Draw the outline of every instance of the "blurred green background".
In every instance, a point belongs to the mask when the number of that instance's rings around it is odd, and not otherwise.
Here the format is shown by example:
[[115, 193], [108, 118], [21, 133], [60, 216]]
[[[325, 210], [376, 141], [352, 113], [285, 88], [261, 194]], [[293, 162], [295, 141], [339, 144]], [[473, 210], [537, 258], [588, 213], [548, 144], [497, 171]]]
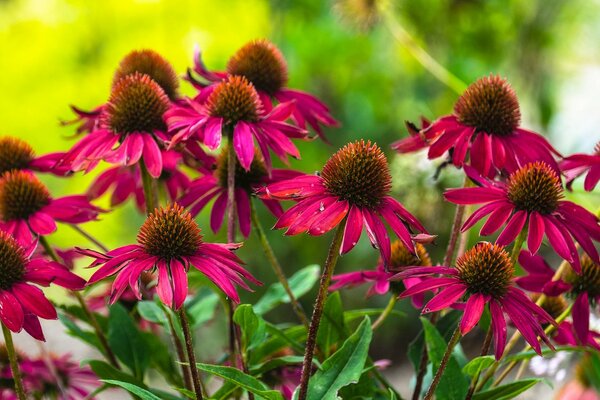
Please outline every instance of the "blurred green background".
[[[182, 74], [191, 63], [194, 43], [200, 45], [209, 69], [223, 69], [229, 56], [250, 39], [266, 37], [278, 44], [288, 61], [291, 87], [309, 91], [326, 102], [343, 127], [326, 132], [332, 143], [331, 147], [318, 141], [299, 144], [303, 158], [292, 163], [292, 167], [309, 172], [318, 170], [334, 150], [357, 137], [374, 140], [385, 149], [394, 172], [395, 195], [439, 237], [438, 245], [430, 248], [435, 261], [441, 259], [454, 208], [441, 202], [442, 189], [460, 184], [462, 178], [458, 172], [447, 168], [438, 182], [431, 179], [438, 162], [428, 162], [422, 154], [398, 157], [389, 150], [390, 143], [406, 135], [404, 120], [417, 121], [421, 115], [432, 118], [449, 113], [458, 95], [431, 75], [391, 34], [384, 21], [372, 15], [374, 24], [369, 30], [357, 23], [355, 15], [343, 13], [358, 0], [337, 4], [325, 0], [147, 1], [112, 0], [98, 1], [30, 0], [0, 0], [0, 134], [17, 136], [28, 140], [39, 153], [69, 149], [73, 128], [59, 127], [59, 120], [71, 118], [69, 103], [90, 109], [106, 101], [113, 72], [120, 59], [132, 49], [151, 48], [163, 54]], [[385, 2], [400, 25], [439, 62], [467, 83], [493, 72], [509, 78], [521, 100], [524, 126], [546, 134], [560, 152], [589, 152], [600, 137], [600, 115], [597, 101], [600, 85], [600, 1], [575, 0], [402, 0]], [[288, 274], [308, 264], [323, 262], [330, 237], [283, 237], [280, 231], [268, 233]], [[101, 221], [85, 226], [110, 247], [133, 241], [142, 219], [130, 204], [103, 216]], [[378, 334], [372, 348], [375, 357], [398, 358], [418, 327], [407, 318], [392, 318]], [[374, 267], [378, 255], [363, 237], [358, 247], [340, 262], [338, 272]], [[240, 253], [256, 277], [269, 283], [275, 280], [253, 236]], [[83, 192], [102, 166], [87, 176], [77, 175], [69, 179], [44, 178], [56, 196]], [[90, 246], [66, 226], [51, 239], [60, 246]], [[366, 307], [362, 289], [342, 293], [347, 307]], [[598, 207], [598, 193], [585, 196], [578, 185], [574, 196], [588, 206]], [[370, 307], [384, 305], [388, 299], [376, 298], [367, 301]], [[287, 320], [289, 311], [270, 316], [275, 320]], [[206, 240], [224, 240], [222, 235], [215, 237], [205, 228]], [[272, 226], [274, 219], [263, 212], [264, 225]], [[244, 294], [244, 301], [250, 301], [265, 290], [259, 288], [256, 295]], [[206, 226], [206, 212], [198, 218], [202, 226]], [[303, 300], [310, 309], [312, 294]], [[191, 94], [190, 86], [183, 83], [184, 93]]]

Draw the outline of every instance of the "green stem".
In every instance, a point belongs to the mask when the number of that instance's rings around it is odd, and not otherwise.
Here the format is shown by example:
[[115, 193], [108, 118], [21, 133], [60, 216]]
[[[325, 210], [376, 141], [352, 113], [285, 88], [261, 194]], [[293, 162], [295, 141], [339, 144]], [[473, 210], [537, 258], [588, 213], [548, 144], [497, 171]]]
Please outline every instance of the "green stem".
[[181, 364], [182, 375], [184, 380], [184, 387], [189, 390], [193, 390], [193, 386], [190, 369], [188, 365], [189, 361], [186, 356], [184, 348], [179, 336], [176, 331], [174, 322], [171, 314], [165, 305], [161, 302], [160, 304], [167, 318], [173, 341], [179, 360]]
[[463, 93], [467, 86], [461, 79], [456, 76], [433, 58], [429, 53], [420, 46], [415, 40], [398, 22], [392, 11], [384, 11], [384, 17], [390, 31], [396, 40], [428, 71], [436, 78], [459, 95]]
[[199, 372], [197, 368], [195, 355], [194, 351], [193, 342], [188, 320], [183, 306], [178, 312], [184, 335], [187, 352], [192, 378], [195, 396], [196, 396], [196, 400], [202, 400], [203, 398]]
[[278, 279], [288, 296], [294, 312], [297, 316], [301, 323], [305, 326], [308, 331], [309, 326], [308, 319], [301, 306], [291, 289], [289, 282], [281, 266], [274, 253], [258, 217], [255, 205], [253, 201], [250, 202], [251, 210], [251, 218], [256, 232], [265, 254], [275, 273]]
[[448, 344], [445, 352], [431, 384], [423, 400], [429, 400], [433, 398], [436, 389], [442, 377], [448, 362], [452, 354], [454, 348], [460, 339], [461, 335], [459, 327], [457, 327], [454, 332]]
[[372, 330], [375, 330], [383, 324], [383, 323], [391, 313], [397, 301], [397, 298], [393, 293], [386, 307], [376, 320], [372, 325]]
[[[491, 342], [493, 331], [492, 327], [490, 325], [487, 332], [483, 343], [481, 353], [480, 351], [480, 356], [484, 356], [488, 354], [489, 349]], [[471, 400], [477, 386], [481, 371], [478, 371], [473, 378], [466, 397], [465, 400]]]
[[158, 200], [154, 188], [154, 180], [148, 171], [146, 167], [143, 159], [140, 158], [139, 165], [141, 172], [142, 181], [145, 200], [146, 210], [146, 214], [149, 215], [154, 212], [155, 209], [158, 208]]
[[306, 400], [309, 381], [312, 370], [312, 363], [315, 349], [318, 330], [328, 292], [329, 285], [336, 265], [340, 255], [340, 250], [343, 238], [344, 229], [346, 224], [346, 218], [338, 225], [331, 244], [320, 281], [318, 294], [316, 299], [309, 329], [307, 335], [307, 339], [304, 358], [298, 400]]
[[71, 227], [81, 235], [95, 245], [100, 249], [105, 252], [107, 252], [110, 250], [106, 246], [93, 236], [83, 229], [78, 225], [74, 224], [70, 224]]
[[516, 266], [518, 261], [518, 257], [521, 250], [525, 241], [525, 239], [527, 235], [527, 228], [523, 228], [515, 240], [514, 244], [513, 245], [511, 256], [511, 260], [513, 265]]
[[[94, 330], [107, 359], [113, 367], [120, 369], [120, 366], [108, 343], [107, 339], [94, 315], [89, 309], [82, 295], [76, 290], [71, 291], [77, 300], [89, 323]], [[56, 253], [49, 243], [45, 236], [40, 236], [39, 240], [46, 252], [55, 262], [61, 263], [61, 261]]]
[[25, 392], [15, 350], [11, 331], [2, 323], [2, 328], [9, 360], [10, 366], [12, 372], [15, 389], [15, 391], [19, 400], [27, 400]]

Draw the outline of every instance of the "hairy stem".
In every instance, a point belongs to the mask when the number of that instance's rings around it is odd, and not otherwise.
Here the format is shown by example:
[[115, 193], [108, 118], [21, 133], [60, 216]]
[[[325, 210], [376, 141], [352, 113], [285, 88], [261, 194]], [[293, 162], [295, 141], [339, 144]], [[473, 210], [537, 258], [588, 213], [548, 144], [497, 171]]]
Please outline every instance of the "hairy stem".
[[20, 371], [19, 365], [17, 360], [17, 356], [12, 338], [12, 334], [10, 330], [1, 322], [5, 343], [6, 348], [8, 355], [9, 361], [14, 383], [15, 391], [19, 400], [25, 400], [27, 399], [24, 388]]
[[309, 324], [308, 319], [300, 304], [292, 291], [288, 280], [279, 262], [274, 253], [258, 217], [255, 206], [253, 201], [251, 201], [251, 216], [254, 227], [265, 254], [275, 273], [278, 279], [288, 296], [294, 312], [302, 324], [308, 329]]
[[431, 384], [423, 400], [431, 400], [433, 397], [436, 389], [442, 377], [448, 362], [452, 354], [454, 348], [460, 339], [461, 335], [460, 330], [457, 326], [448, 344], [445, 352]]
[[389, 301], [387, 305], [383, 311], [379, 316], [376, 321], [373, 322], [372, 326], [372, 330], [375, 330], [383, 324], [383, 323], [392, 312], [395, 305], [397, 301], [397, 296], [392, 294]]
[[199, 372], [197, 367], [193, 344], [193, 340], [190, 329], [188, 320], [185, 311], [184, 307], [181, 307], [178, 313], [184, 335], [187, 353], [192, 379], [194, 391], [197, 400], [202, 400], [203, 398]]
[[338, 225], [331, 244], [320, 281], [318, 294], [316, 299], [309, 329], [307, 335], [307, 339], [304, 358], [298, 400], [306, 400], [309, 381], [312, 370], [312, 363], [316, 344], [316, 340], [325, 302], [327, 298], [329, 285], [336, 265], [340, 255], [340, 250], [342, 242], [346, 218]]
[[[116, 358], [109, 345], [106, 337], [93, 313], [89, 309], [85, 301], [80, 292], [74, 290], [71, 291], [77, 300], [89, 323], [93, 328], [107, 359], [113, 367], [120, 369], [120, 366]], [[56, 262], [61, 263], [61, 261], [56, 253], [44, 236], [40, 236], [39, 240], [48, 255]]]
[[182, 374], [184, 382], [184, 387], [192, 392], [193, 386], [190, 369], [189, 364], [188, 366], [189, 361], [187, 358], [186, 353], [184, 347], [176, 330], [174, 322], [171, 314], [164, 304], [160, 303], [167, 318], [173, 341], [181, 366]]

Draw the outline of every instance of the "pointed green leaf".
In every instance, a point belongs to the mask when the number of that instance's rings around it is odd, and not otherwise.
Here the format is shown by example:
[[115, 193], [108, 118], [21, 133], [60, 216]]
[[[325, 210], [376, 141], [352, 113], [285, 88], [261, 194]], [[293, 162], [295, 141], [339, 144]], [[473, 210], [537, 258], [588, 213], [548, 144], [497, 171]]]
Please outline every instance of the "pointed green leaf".
[[317, 337], [317, 345], [325, 355], [326, 358], [331, 354], [331, 350], [336, 343], [347, 336], [342, 302], [341, 297], [339, 292], [333, 292], [327, 299], [323, 311]]
[[475, 358], [466, 364], [463, 368], [463, 373], [473, 377], [479, 374], [484, 370], [491, 366], [494, 363], [495, 359], [493, 356], [488, 355], [486, 356], [480, 356]]
[[266, 337], [266, 328], [265, 321], [260, 317], [255, 314], [251, 305], [247, 304], [242, 304], [236, 308], [233, 318], [234, 322], [240, 326], [246, 350], [250, 350], [260, 344], [262, 344]]
[[118, 359], [122, 361], [133, 373], [137, 378], [142, 378], [150, 362], [150, 355], [152, 351], [147, 345], [146, 341], [138, 329], [136, 324], [123, 306], [117, 303], [110, 307], [109, 312], [109, 318], [108, 343]]
[[112, 385], [121, 387], [124, 389], [137, 396], [142, 400], [164, 400], [149, 391], [136, 385], [126, 382], [119, 381], [115, 380], [101, 380], [101, 381]]
[[514, 382], [491, 389], [477, 393], [473, 396], [473, 400], [507, 400], [512, 399], [535, 385], [543, 379], [536, 379], [532, 378]]
[[[295, 273], [288, 281], [292, 292], [296, 298], [299, 298], [310, 290], [318, 280], [320, 273], [320, 267], [317, 265], [310, 265]], [[286, 303], [290, 302], [288, 294], [280, 283], [275, 283], [269, 287], [263, 296], [253, 307], [255, 312], [260, 315], [264, 314], [273, 309], [280, 304]]]
[[197, 366], [201, 371], [223, 378], [225, 381], [230, 382], [254, 394], [259, 397], [269, 400], [283, 400], [283, 396], [277, 391], [271, 390], [263, 383], [257, 379], [249, 375], [245, 374], [241, 371], [235, 368], [230, 367], [213, 365], [198, 363]]

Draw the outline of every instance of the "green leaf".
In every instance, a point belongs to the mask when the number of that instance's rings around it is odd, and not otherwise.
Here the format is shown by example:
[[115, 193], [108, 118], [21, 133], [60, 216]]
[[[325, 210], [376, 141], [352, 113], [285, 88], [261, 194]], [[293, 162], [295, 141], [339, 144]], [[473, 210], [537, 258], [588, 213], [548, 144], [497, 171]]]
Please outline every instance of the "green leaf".
[[145, 320], [150, 322], [159, 324], [167, 328], [169, 327], [168, 319], [165, 314], [162, 308], [157, 304], [153, 301], [141, 301], [137, 303], [137, 310], [140, 316]]
[[[310, 291], [317, 281], [320, 274], [320, 267], [317, 265], [310, 265], [295, 273], [288, 281], [292, 292], [296, 298], [298, 298]], [[269, 287], [265, 293], [253, 307], [255, 312], [260, 315], [262, 315], [273, 309], [280, 304], [286, 303], [290, 302], [289, 297], [286, 292], [281, 283], [275, 283]]]
[[[551, 349], [542, 349], [542, 356], [549, 356], [554, 354], [557, 352], [586, 352], [590, 350], [586, 347], [568, 346], [560, 346], [555, 348], [555, 350]], [[539, 355], [533, 350], [528, 350], [530, 351], [526, 351], [510, 355], [502, 359], [502, 363], [508, 363], [513, 361], [517, 361], [528, 360]]]
[[241, 371], [235, 368], [229, 367], [197, 363], [197, 368], [207, 373], [223, 378], [225, 381], [230, 382], [262, 398], [269, 400], [283, 400], [283, 396], [277, 391], [271, 390], [263, 383], [257, 379], [249, 375], [245, 374]]
[[282, 357], [272, 358], [265, 362], [260, 364], [256, 365], [250, 367], [250, 373], [254, 376], [258, 376], [264, 373], [283, 366], [288, 365], [302, 365], [303, 360], [303, 356], [284, 356]]
[[[447, 365], [442, 376], [435, 394], [437, 400], [446, 400], [462, 399], [466, 396], [469, 384], [465, 377], [461, 372], [460, 367], [454, 356], [450, 356]], [[429, 359], [433, 366], [434, 375], [441, 362], [447, 347], [446, 341], [440, 332], [431, 324], [427, 318], [421, 317], [421, 321], [423, 325]]]
[[101, 381], [112, 385], [121, 387], [124, 389], [137, 396], [142, 400], [164, 400], [149, 391], [136, 385], [126, 382], [119, 381], [115, 380], [101, 380]]
[[336, 344], [341, 338], [345, 338], [346, 334], [346, 327], [344, 321], [344, 315], [340, 292], [333, 292], [327, 299], [323, 311], [317, 335], [317, 344], [327, 358], [330, 354], [334, 344]]
[[473, 396], [473, 400], [507, 400], [515, 398], [519, 394], [524, 392], [535, 385], [543, 379], [539, 379], [531, 378], [506, 384], [498, 387], [477, 393]]
[[[446, 341], [449, 341], [462, 315], [462, 313], [456, 310], [453, 310], [440, 318], [436, 324], [438, 331], [441, 332]], [[424, 342], [423, 331], [421, 331], [417, 337], [409, 344], [408, 355], [409, 359], [413, 365], [415, 370], [417, 370], [420, 362], [424, 346]]]
[[160, 337], [151, 332], [140, 332], [146, 341], [147, 348], [152, 349], [150, 354], [151, 362], [151, 366], [160, 372], [163, 377], [173, 386], [180, 386], [183, 384], [181, 376], [181, 370], [179, 366], [174, 363], [174, 355]]
[[488, 355], [484, 356], [480, 356], [475, 358], [469, 362], [464, 366], [462, 372], [472, 377], [473, 377], [479, 374], [484, 370], [490, 367], [494, 363], [495, 359], [493, 356]]
[[337, 399], [337, 393], [343, 387], [352, 383], [358, 382], [361, 376], [367, 356], [372, 334], [370, 319], [366, 316], [354, 333], [345, 341], [341, 348], [330, 357], [324, 361], [321, 368], [314, 374], [309, 383], [307, 398], [309, 400], [332, 400]]
[[266, 328], [265, 321], [256, 315], [251, 305], [247, 304], [242, 304], [236, 308], [233, 318], [234, 322], [240, 326], [246, 350], [250, 350], [260, 344], [262, 344], [266, 337]]
[[[367, 309], [363, 309], [344, 311], [344, 322], [347, 324], [354, 321], [354, 320], [361, 319], [365, 316], [379, 316], [384, 310], [384, 308], [371, 308]], [[405, 313], [397, 310], [391, 310], [393, 311], [389, 314], [394, 316], [399, 317], [405, 316]]]
[[89, 365], [92, 370], [98, 378], [108, 380], [118, 381], [125, 382], [140, 386], [144, 386], [142, 382], [141, 382], [135, 377], [115, 368], [111, 365], [104, 361], [100, 360], [85, 360], [80, 364], [85, 365]]
[[58, 314], [59, 319], [62, 323], [67, 329], [67, 333], [71, 336], [75, 337], [92, 346], [97, 349], [102, 353], [105, 354], [104, 349], [101, 345], [95, 333], [91, 331], [83, 330], [73, 321], [67, 316], [61, 313]]
[[110, 347], [118, 358], [131, 370], [136, 377], [142, 379], [147, 368], [150, 362], [150, 356], [152, 349], [147, 346], [145, 338], [141, 334], [134, 321], [122, 305], [117, 303], [109, 308], [109, 319], [108, 342]]
[[205, 295], [203, 290], [199, 295], [194, 298], [186, 307], [187, 314], [189, 315], [190, 319], [191, 328], [194, 329], [206, 322], [214, 318], [216, 308], [219, 302], [219, 296], [212, 291]]

